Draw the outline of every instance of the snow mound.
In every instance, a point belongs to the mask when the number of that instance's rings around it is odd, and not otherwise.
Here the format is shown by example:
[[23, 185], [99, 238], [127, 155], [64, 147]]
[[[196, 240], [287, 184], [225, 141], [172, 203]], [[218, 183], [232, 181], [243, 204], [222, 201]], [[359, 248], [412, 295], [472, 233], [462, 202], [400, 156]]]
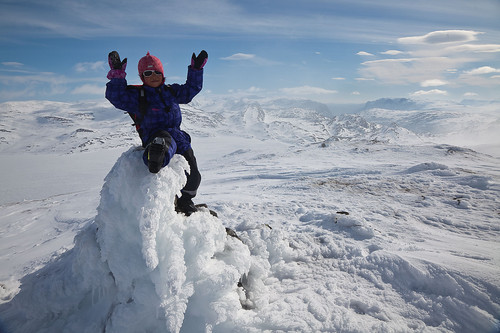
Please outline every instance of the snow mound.
[[[208, 212], [200, 212], [187, 217], [176, 213], [173, 205], [174, 199], [186, 181], [185, 172], [189, 167], [184, 158], [176, 155], [167, 167], [157, 174], [150, 174], [144, 166], [141, 157], [142, 151], [132, 148], [121, 156], [106, 178], [101, 193], [101, 199], [96, 219], [76, 236], [74, 248], [40, 270], [23, 278], [21, 291], [12, 301], [1, 306], [0, 313], [8, 330], [27, 332], [111, 332], [168, 331], [172, 332], [204, 330], [235, 317], [238, 310], [242, 311], [243, 289], [238, 286], [241, 277], [249, 271], [251, 263], [250, 251], [239, 239], [228, 236], [222, 223]], [[202, 322], [205, 327], [194, 327]]]
[[339, 212], [335, 214], [328, 214], [316, 212], [308, 212], [301, 217], [300, 216], [300, 221], [306, 223], [311, 223], [327, 230], [342, 232], [347, 236], [360, 240], [374, 237], [374, 232], [364, 219], [360, 219], [349, 216], [344, 216], [350, 214], [345, 212]]
[[448, 166], [441, 164], [433, 162], [425, 162], [427, 163], [422, 163], [415, 166], [411, 167], [406, 171], [409, 173], [414, 173], [423, 171], [438, 170], [449, 170]]

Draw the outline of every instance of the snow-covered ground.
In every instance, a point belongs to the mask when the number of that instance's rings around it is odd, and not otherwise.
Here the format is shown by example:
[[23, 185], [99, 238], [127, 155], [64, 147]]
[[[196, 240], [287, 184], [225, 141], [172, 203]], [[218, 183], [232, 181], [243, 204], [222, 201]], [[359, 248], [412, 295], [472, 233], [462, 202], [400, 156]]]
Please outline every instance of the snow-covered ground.
[[[168, 331], [259, 332], [263, 331], [414, 332], [500, 332], [500, 103], [419, 103], [404, 99], [371, 101], [359, 114], [329, 115], [327, 106], [308, 101], [245, 99], [199, 99], [184, 108], [184, 129], [190, 132], [203, 179], [196, 202], [205, 202], [219, 214], [218, 219], [203, 211], [187, 218], [174, 214], [172, 200], [182, 185], [185, 161], [179, 157], [157, 175], [149, 174], [140, 160], [139, 142], [128, 117], [104, 101], [77, 103], [37, 102], [13, 102], [0, 104], [0, 159], [1, 163], [0, 226], [0, 331], [12, 332], [147, 332]], [[224, 226], [235, 229], [240, 239], [225, 235]]]

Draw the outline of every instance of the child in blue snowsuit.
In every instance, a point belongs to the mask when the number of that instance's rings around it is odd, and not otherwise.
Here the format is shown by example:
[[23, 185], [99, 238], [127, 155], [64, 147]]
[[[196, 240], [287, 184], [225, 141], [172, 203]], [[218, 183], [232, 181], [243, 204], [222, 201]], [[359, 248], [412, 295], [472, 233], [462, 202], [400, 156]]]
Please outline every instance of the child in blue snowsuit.
[[201, 91], [203, 80], [203, 68], [208, 58], [208, 53], [204, 50], [197, 56], [193, 53], [185, 84], [179, 84], [165, 85], [163, 66], [158, 58], [149, 54], [140, 59], [138, 66], [139, 75], [144, 84], [140, 86], [128, 86], [125, 78], [126, 72], [127, 59], [120, 60], [120, 57], [116, 51], [111, 52], [108, 57], [109, 64], [111, 68], [107, 76], [110, 80], [106, 86], [106, 98], [117, 108], [128, 112], [133, 119], [145, 150], [143, 160], [148, 167], [150, 172], [155, 173], [167, 165], [175, 153], [183, 155], [189, 163], [190, 169], [185, 187], [181, 190], [182, 196], [176, 200], [176, 210], [189, 215], [197, 210], [192, 200], [195, 196], [201, 180], [201, 176], [198, 169], [189, 134], [180, 129], [182, 118], [179, 104], [187, 104]]

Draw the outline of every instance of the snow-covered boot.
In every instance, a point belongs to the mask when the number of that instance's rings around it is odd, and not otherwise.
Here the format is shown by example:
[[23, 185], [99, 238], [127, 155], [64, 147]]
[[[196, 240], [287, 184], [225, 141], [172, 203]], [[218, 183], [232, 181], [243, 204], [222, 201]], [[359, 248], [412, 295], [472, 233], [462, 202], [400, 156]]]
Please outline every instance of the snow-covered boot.
[[196, 206], [192, 201], [192, 197], [186, 194], [183, 194], [180, 198], [176, 198], [175, 207], [176, 212], [185, 214], [186, 216], [190, 216], [190, 215], [198, 210]]
[[167, 150], [165, 138], [160, 137], [156, 137], [147, 147], [148, 151], [148, 156], [147, 156], [149, 172], [153, 173], [158, 173], [163, 166], [166, 150]]

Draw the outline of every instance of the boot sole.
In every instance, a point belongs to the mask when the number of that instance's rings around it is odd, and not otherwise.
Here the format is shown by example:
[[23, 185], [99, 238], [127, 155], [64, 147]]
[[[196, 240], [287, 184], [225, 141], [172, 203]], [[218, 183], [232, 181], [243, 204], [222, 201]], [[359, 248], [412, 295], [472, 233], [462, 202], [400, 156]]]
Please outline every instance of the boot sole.
[[151, 173], [155, 173], [159, 172], [163, 165], [163, 163], [165, 155], [165, 150], [163, 146], [164, 145], [157, 144], [153, 144], [149, 147], [148, 154], [148, 166], [149, 170]]

